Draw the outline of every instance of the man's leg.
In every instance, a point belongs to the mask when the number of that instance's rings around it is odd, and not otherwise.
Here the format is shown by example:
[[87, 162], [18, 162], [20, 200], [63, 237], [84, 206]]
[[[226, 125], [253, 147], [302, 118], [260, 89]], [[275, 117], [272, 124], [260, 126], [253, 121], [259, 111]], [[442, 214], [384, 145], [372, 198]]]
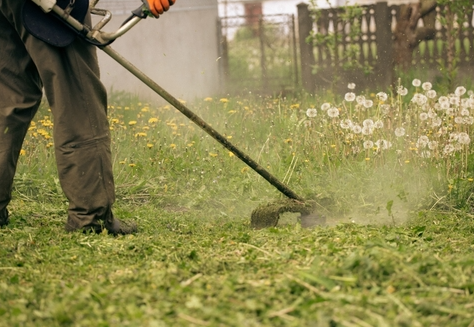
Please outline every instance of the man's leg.
[[22, 144], [30, 123], [36, 112], [40, 103], [42, 95], [42, 85], [36, 68], [28, 54], [18, 34], [7, 19], [2, 10], [0, 10], [0, 227], [8, 224], [8, 213], [6, 208], [11, 199], [12, 186], [18, 159]]
[[69, 201], [68, 218], [65, 228], [70, 231], [90, 226], [98, 231], [102, 224], [113, 233], [123, 233], [132, 232], [137, 228], [128, 229], [113, 217], [111, 208], [115, 198], [115, 194], [111, 160], [109, 127], [106, 110], [107, 106], [106, 91], [99, 78], [99, 70], [95, 47], [78, 38], [70, 46], [63, 48], [53, 47], [37, 39], [28, 33], [21, 23], [18, 0], [3, 0], [3, 3], [8, 2], [13, 10], [12, 21], [39, 73], [54, 119], [54, 134], [55, 150], [60, 182], [64, 192]]

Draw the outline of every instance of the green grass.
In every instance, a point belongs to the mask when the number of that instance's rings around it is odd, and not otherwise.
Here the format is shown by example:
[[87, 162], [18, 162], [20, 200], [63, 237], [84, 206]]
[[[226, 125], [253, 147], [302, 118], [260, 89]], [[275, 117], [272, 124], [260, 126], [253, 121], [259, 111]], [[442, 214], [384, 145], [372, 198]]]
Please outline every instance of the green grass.
[[67, 234], [62, 231], [64, 214], [56, 208], [29, 204], [27, 209], [16, 201], [12, 226], [0, 231], [1, 239], [0, 326], [310, 326], [472, 326], [474, 319], [474, 224], [472, 216], [452, 214], [423, 214], [411, 223], [399, 227], [350, 224], [341, 224], [334, 227], [303, 230], [291, 220], [281, 227], [256, 231], [250, 229], [247, 217], [232, 219], [217, 218], [208, 212], [173, 212], [150, 206], [118, 205], [117, 212], [126, 217], [139, 217], [141, 229], [138, 235], [116, 238], [106, 235]]
[[[419, 117], [428, 110], [409, 101], [417, 89], [409, 86], [410, 94], [405, 98], [395, 94], [383, 103], [374, 95], [365, 95], [375, 103], [369, 108], [328, 95], [312, 97], [302, 95], [294, 99], [266, 97], [198, 100], [189, 106], [219, 131], [304, 198], [316, 200], [317, 210], [327, 216], [328, 226], [302, 230], [296, 216], [285, 215], [275, 229], [251, 230], [249, 213], [258, 205], [282, 197], [275, 189], [213, 140], [169, 107], [143, 103], [129, 94], [111, 93], [110, 110], [117, 195], [115, 214], [123, 219], [137, 221], [141, 229], [137, 235], [116, 237], [63, 232], [67, 205], [57, 180], [51, 138], [52, 123], [45, 105], [38, 115], [25, 142], [15, 182], [14, 199], [9, 207], [12, 217], [10, 226], [0, 230], [0, 326], [457, 326], [474, 327], [474, 216], [470, 214], [472, 182], [471, 148], [467, 145], [459, 146], [450, 134], [464, 132], [473, 137], [470, 125], [455, 123], [460, 108], [452, 104], [453, 113], [436, 111], [447, 133], [443, 134]], [[365, 119], [382, 120], [385, 126], [367, 135], [353, 133], [339, 126], [344, 118], [360, 125]], [[429, 156], [417, 141], [422, 135], [438, 142]], [[332, 118], [319, 108], [325, 101], [338, 108], [340, 117]], [[388, 149], [375, 146], [363, 149], [364, 142], [382, 140], [392, 142]], [[407, 131], [403, 137], [396, 137], [393, 130], [402, 125]], [[317, 117], [307, 117], [307, 108], [318, 108]], [[456, 145], [454, 152], [444, 153], [447, 145]], [[427, 102], [431, 109], [439, 96]]]

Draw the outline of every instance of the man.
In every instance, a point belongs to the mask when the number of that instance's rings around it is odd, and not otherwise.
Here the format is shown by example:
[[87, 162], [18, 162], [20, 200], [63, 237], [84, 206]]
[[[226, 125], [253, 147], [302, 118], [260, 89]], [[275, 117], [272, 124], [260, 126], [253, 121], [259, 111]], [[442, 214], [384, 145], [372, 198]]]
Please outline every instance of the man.
[[[100, 81], [96, 50], [94, 46], [77, 37], [69, 45], [62, 47], [52, 45], [35, 36], [24, 25], [24, 17], [22, 11], [25, 0], [0, 0], [0, 227], [6, 226], [9, 222], [7, 207], [11, 199], [13, 180], [21, 147], [30, 123], [39, 107], [44, 91], [54, 118], [54, 128], [53, 132], [56, 160], [61, 186], [69, 202], [68, 215], [65, 227], [67, 231], [86, 230], [100, 232], [105, 228], [112, 234], [129, 234], [138, 231], [135, 224], [126, 224], [113, 216], [112, 205], [115, 199], [115, 195], [110, 148], [110, 136], [106, 110], [107, 106], [106, 90]], [[144, 0], [147, 9], [156, 17], [168, 10], [175, 0]], [[88, 14], [85, 23], [91, 21]]]

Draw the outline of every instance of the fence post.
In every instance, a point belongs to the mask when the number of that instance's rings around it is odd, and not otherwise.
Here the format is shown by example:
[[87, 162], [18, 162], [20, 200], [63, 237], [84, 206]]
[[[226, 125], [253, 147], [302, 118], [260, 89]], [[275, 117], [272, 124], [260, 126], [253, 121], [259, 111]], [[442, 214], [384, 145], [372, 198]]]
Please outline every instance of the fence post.
[[304, 3], [297, 4], [298, 12], [298, 31], [300, 51], [301, 74], [302, 78], [302, 82], [303, 88], [307, 91], [311, 93], [314, 91], [314, 77], [312, 73], [312, 67], [314, 66], [315, 62], [313, 51], [313, 45], [306, 42], [306, 39], [310, 34], [313, 28], [313, 22], [308, 8], [308, 4]]
[[377, 56], [376, 79], [378, 85], [383, 88], [388, 88], [393, 84], [394, 74], [394, 55], [391, 24], [392, 20], [391, 12], [387, 2], [377, 2], [375, 9], [376, 37], [377, 49]]

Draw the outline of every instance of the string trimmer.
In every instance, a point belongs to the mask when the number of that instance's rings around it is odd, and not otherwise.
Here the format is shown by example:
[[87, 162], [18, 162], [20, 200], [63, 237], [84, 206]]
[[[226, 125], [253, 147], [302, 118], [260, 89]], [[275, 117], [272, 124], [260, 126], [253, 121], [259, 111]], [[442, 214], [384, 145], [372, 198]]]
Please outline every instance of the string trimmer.
[[109, 11], [96, 8], [97, 0], [92, 0], [90, 4], [90, 13], [103, 17], [94, 27], [90, 27], [83, 23], [75, 17], [70, 0], [64, 1], [66, 5], [60, 6], [61, 1], [51, 0], [32, 0], [46, 13], [56, 16], [82, 38], [98, 47], [154, 91], [211, 136], [287, 197], [287, 199], [259, 206], [251, 213], [251, 227], [260, 228], [276, 226], [281, 214], [287, 212], [300, 213], [303, 227], [321, 223], [319, 217], [313, 213], [315, 203], [311, 201], [306, 201], [294, 192], [250, 157], [235, 146], [177, 99], [170, 94], [111, 47], [110, 44], [119, 37], [123, 35], [141, 20], [147, 17], [146, 6], [142, 6], [133, 11], [131, 16], [127, 19], [117, 31], [110, 33], [102, 30], [111, 19], [112, 15]]

